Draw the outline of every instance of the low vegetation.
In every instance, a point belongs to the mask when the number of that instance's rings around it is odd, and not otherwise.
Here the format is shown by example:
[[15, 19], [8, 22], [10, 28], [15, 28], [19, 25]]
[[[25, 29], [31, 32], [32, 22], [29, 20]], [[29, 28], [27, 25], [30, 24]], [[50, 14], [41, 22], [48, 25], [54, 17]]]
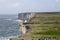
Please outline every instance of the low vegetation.
[[26, 24], [32, 27], [32, 33], [31, 31], [32, 35], [31, 33], [32, 37], [41, 37], [41, 35], [44, 36], [44, 35], [47, 36], [45, 35], [49, 36], [47, 35], [54, 36], [60, 36], [60, 15], [59, 17], [60, 14], [43, 14], [39, 15], [37, 14], [34, 19], [33, 19], [29, 22], [33, 22], [34, 24], [29, 23], [31, 24]]

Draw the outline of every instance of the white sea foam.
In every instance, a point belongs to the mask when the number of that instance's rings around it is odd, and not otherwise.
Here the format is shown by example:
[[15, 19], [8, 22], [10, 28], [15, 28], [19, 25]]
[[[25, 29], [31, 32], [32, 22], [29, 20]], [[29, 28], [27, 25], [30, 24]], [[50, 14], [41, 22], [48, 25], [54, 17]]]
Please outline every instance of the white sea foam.
[[1, 37], [0, 36], [0, 40], [9, 40], [9, 38]]
[[13, 20], [11, 19], [4, 19], [7, 20]]
[[24, 22], [21, 20], [12, 20], [18, 22]]
[[18, 22], [24, 22], [22, 20], [16, 19], [17, 20], [11, 19], [6, 19], [4, 20], [9, 20], [10, 22], [10, 20]]
[[0, 37], [0, 40], [9, 40], [11, 38], [17, 38], [19, 36], [11, 36], [9, 37]]

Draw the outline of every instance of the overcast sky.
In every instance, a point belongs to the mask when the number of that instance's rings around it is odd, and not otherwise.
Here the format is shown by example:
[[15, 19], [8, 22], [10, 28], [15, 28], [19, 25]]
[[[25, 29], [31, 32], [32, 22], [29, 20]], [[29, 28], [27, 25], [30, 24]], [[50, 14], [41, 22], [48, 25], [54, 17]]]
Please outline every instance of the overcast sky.
[[56, 11], [60, 11], [60, 0], [0, 0], [0, 14], [18, 14], [20, 11], [20, 13], [23, 12], [43, 12]]

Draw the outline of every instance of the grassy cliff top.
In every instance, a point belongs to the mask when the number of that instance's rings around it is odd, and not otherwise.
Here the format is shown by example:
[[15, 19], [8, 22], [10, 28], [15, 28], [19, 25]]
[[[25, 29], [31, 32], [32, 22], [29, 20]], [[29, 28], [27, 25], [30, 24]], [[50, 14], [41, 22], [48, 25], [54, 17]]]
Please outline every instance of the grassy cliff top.
[[40, 13], [36, 14], [34, 18], [31, 18], [33, 19], [29, 22], [31, 23], [23, 23], [31, 27], [32, 29], [31, 33], [32, 37], [40, 37], [45, 35], [46, 36], [50, 36], [48, 35], [53, 36], [60, 36], [60, 14], [51, 14], [53, 13], [49, 14], [38, 14]]

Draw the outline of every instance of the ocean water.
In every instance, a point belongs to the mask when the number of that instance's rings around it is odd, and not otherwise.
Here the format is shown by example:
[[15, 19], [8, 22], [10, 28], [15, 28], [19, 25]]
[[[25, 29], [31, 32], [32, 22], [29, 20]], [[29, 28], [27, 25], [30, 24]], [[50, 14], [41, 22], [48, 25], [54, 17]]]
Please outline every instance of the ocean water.
[[0, 15], [0, 40], [9, 40], [9, 38], [13, 37], [17, 37], [19, 34], [19, 26], [17, 25], [17, 21], [15, 20], [19, 20], [18, 19], [17, 15]]

